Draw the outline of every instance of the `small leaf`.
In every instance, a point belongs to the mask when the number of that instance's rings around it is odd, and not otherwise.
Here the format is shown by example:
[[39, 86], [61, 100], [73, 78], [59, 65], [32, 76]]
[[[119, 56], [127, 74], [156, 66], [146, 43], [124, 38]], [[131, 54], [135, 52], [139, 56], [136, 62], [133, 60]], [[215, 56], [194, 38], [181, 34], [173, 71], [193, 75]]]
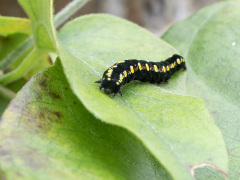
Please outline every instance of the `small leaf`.
[[[168, 32], [164, 34], [163, 38], [184, 54], [188, 61], [189, 73], [187, 73], [187, 94], [203, 98], [210, 113], [215, 122], [221, 130], [228, 149], [229, 157], [229, 179], [239, 179], [240, 159], [240, 144], [239, 140], [240, 108], [240, 63], [239, 59], [240, 53], [240, 34], [238, 30], [240, 27], [239, 23], [240, 11], [239, 12], [240, 2], [239, 0], [233, 1], [223, 1], [221, 2], [199, 11], [188, 19], [173, 26]], [[221, 177], [205, 169], [198, 174], [202, 179], [213, 177], [220, 179]]]
[[98, 120], [90, 113], [86, 109], [83, 105], [72, 92], [62, 70], [58, 60], [55, 65], [33, 77], [19, 93], [16, 98], [12, 101], [1, 119], [0, 132], [0, 152], [1, 170], [3, 171], [4, 179], [60, 179], [154, 179], [162, 179], [167, 180], [171, 179], [166, 171], [136, 137], [124, 129], [119, 127], [106, 124]]
[[[173, 91], [166, 91], [165, 86], [161, 87], [147, 83], [132, 82], [122, 88], [123, 98], [118, 96], [114, 98], [101, 92], [98, 85], [94, 84], [94, 81], [98, 80], [106, 69], [117, 61], [134, 58], [152, 61], [159, 61], [176, 52], [173, 48], [163, 41], [157, 38], [145, 30], [127, 21], [108, 15], [89, 15], [84, 17], [76, 19], [65, 25], [61, 30], [59, 36], [60, 40], [59, 51], [65, 73], [74, 92], [90, 112], [103, 121], [126, 128], [135, 134], [149, 149], [154, 155], [166, 168], [174, 179], [192, 179], [191, 175], [194, 168], [199, 165], [204, 164], [208, 165], [212, 164], [218, 169], [226, 173], [227, 169], [227, 156], [224, 143], [220, 132], [212, 121], [201, 99], [174, 94]], [[175, 92], [179, 88], [183, 90], [186, 85], [184, 77], [179, 83], [170, 79], [171, 87], [176, 87]], [[173, 80], [188, 72], [180, 72], [173, 76]]]
[[4, 36], [6, 36], [17, 33], [21, 33], [31, 35], [31, 25], [29, 20], [28, 19], [13, 17], [8, 17], [0, 16], [0, 34]]

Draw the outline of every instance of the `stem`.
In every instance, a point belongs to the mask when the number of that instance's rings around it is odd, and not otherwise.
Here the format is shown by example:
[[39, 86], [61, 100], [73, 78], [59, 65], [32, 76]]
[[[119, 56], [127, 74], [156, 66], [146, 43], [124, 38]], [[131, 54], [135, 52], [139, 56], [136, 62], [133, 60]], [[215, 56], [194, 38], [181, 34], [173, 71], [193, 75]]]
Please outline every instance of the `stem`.
[[91, 0], [74, 0], [71, 2], [66, 6], [59, 12], [55, 15], [54, 20], [54, 22], [57, 29], [61, 24], [62, 24], [70, 17], [75, 13], [89, 1]]
[[34, 63], [39, 59], [40, 59], [43, 54], [40, 50], [36, 49], [33, 49], [17, 68], [13, 71], [5, 75], [0, 77], [0, 84], [5, 85], [18, 79], [25, 75], [31, 68]]
[[10, 54], [0, 62], [0, 69], [2, 70], [6, 68], [7, 67], [21, 56], [26, 52], [32, 48], [33, 46], [33, 38], [31, 35], [27, 40], [20, 45], [16, 50], [15, 48], [15, 51]]
[[0, 94], [1, 96], [6, 98], [10, 100], [14, 98], [16, 94], [12, 91], [5, 87], [0, 85]]

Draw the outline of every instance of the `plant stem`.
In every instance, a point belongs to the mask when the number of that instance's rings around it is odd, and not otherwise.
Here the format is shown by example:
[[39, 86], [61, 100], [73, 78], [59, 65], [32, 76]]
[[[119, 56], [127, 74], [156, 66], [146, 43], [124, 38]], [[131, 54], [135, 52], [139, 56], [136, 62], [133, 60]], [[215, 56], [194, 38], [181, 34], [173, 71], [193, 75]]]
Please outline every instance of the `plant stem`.
[[1, 96], [6, 98], [10, 100], [14, 98], [16, 94], [12, 91], [5, 87], [0, 85], [0, 94]]
[[9, 84], [9, 83], [14, 81], [25, 75], [31, 68], [35, 62], [39, 59], [40, 59], [43, 54], [42, 51], [38, 50], [39, 49], [34, 48], [22, 62], [15, 70], [0, 77], [0, 84], [4, 85]]
[[91, 0], [74, 0], [71, 2], [66, 6], [61, 11], [55, 15], [54, 20], [54, 21], [56, 28], [57, 28], [63, 23], [70, 17], [75, 13], [89, 1]]
[[10, 54], [0, 62], [0, 69], [2, 70], [9, 66], [10, 64], [16, 60], [26, 52], [30, 50], [33, 46], [33, 38], [31, 35], [29, 38], [18, 47], [17, 47], [15, 51]]

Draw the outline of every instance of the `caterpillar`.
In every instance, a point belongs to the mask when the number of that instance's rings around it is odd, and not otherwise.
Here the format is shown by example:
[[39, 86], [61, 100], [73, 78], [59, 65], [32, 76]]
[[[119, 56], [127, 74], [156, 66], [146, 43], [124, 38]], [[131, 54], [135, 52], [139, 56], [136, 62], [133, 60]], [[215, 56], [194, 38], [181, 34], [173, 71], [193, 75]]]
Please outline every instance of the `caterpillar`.
[[170, 78], [172, 74], [181, 69], [187, 70], [185, 62], [187, 61], [180, 55], [175, 54], [165, 60], [158, 62], [150, 62], [143, 60], [130, 59], [130, 60], [119, 61], [107, 69], [103, 74], [102, 78], [94, 83], [101, 83], [100, 90], [104, 88], [105, 93], [114, 93], [113, 96], [115, 96], [118, 92], [122, 97], [121, 87], [127, 83], [131, 82], [133, 80], [138, 80], [142, 82], [159, 83], [165, 82], [167, 83]]

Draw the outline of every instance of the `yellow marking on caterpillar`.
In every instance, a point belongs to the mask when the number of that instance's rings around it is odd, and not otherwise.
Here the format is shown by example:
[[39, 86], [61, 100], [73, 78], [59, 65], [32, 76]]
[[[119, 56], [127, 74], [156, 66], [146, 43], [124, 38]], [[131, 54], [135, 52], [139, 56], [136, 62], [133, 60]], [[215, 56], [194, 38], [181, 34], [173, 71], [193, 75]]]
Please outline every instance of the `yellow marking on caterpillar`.
[[142, 68], [142, 67], [140, 63], [138, 63], [138, 67], [141, 72]]
[[168, 65], [167, 67], [167, 71], [171, 70], [170, 69]]
[[111, 69], [110, 68], [106, 74], [107, 76], [111, 76], [113, 70]]
[[116, 64], [124, 63], [126, 61], [120, 61]]
[[118, 85], [121, 83], [117, 82], [115, 83]]
[[127, 72], [125, 71], [123, 72], [125, 77], [127, 77]]
[[124, 80], [123, 79], [123, 75], [121, 73], [120, 75], [120, 81]]
[[172, 68], [174, 68], [174, 64], [172, 62], [171, 67]]
[[154, 65], [154, 68], [155, 72], [158, 72], [158, 69], [156, 65]]
[[186, 62], [185, 58], [184, 60], [183, 58], [183, 62]]
[[130, 66], [131, 73], [133, 74], [134, 72], [133, 66]]
[[107, 78], [108, 81], [111, 81], [111, 78]]
[[177, 59], [177, 64], [180, 64], [181, 63], [179, 59]]
[[149, 65], [147, 63], [146, 66], [147, 71], [149, 71]]
[[166, 71], [166, 67], [165, 69], [164, 65], [162, 69], [165, 74]]
[[113, 65], [113, 66], [110, 67], [113, 68], [117, 67], [117, 65]]

